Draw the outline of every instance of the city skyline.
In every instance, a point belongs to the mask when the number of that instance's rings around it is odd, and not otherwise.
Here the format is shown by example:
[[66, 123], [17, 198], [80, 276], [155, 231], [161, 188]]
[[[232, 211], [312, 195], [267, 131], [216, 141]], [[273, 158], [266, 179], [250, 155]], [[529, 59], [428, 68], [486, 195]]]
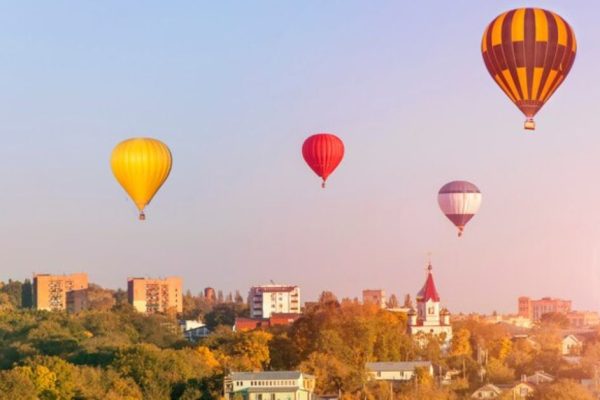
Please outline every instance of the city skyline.
[[[574, 27], [580, 50], [569, 78], [536, 118], [537, 131], [524, 133], [523, 118], [487, 75], [479, 47], [485, 25], [500, 13], [522, 4], [515, 1], [493, 1], [477, 4], [462, 1], [449, 4], [398, 4], [387, 1], [376, 7], [356, 2], [317, 4], [198, 5], [124, 4], [8, 4], [1, 18], [5, 28], [0, 100], [4, 145], [0, 149], [0, 177], [3, 181], [0, 280], [30, 278], [34, 271], [56, 273], [88, 271], [91, 281], [110, 288], [124, 288], [126, 276], [181, 276], [193, 293], [208, 285], [232, 292], [273, 280], [302, 286], [304, 299], [314, 299], [325, 289], [344, 297], [359, 297], [363, 288], [378, 288], [401, 296], [420, 287], [430, 251], [444, 304], [453, 312], [513, 312], [517, 296], [570, 298], [577, 309], [600, 310], [600, 192], [594, 184], [599, 140], [592, 128], [598, 78], [594, 65], [600, 60], [600, 50], [589, 44], [600, 32], [594, 17], [600, 5], [550, 0], [542, 5], [559, 13]], [[132, 136], [154, 136], [168, 144], [174, 154], [172, 175], [147, 210], [148, 221], [138, 223], [134, 206], [110, 174], [110, 152], [119, 141]], [[483, 205], [460, 240], [435, 203], [438, 189], [454, 178], [475, 182], [483, 194]], [[301, 158], [301, 144], [309, 134], [325, 131], [341, 136], [346, 145], [346, 157], [323, 189]]]

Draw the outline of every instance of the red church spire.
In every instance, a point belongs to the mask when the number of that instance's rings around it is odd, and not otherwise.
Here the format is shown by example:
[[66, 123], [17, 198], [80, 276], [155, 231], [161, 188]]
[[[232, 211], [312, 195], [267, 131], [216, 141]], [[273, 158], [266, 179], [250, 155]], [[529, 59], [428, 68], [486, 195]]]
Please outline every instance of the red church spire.
[[439, 302], [440, 298], [435, 285], [433, 278], [432, 271], [432, 266], [430, 262], [427, 269], [428, 270], [426, 282], [423, 287], [417, 295], [417, 301], [425, 302], [431, 300], [435, 302]]

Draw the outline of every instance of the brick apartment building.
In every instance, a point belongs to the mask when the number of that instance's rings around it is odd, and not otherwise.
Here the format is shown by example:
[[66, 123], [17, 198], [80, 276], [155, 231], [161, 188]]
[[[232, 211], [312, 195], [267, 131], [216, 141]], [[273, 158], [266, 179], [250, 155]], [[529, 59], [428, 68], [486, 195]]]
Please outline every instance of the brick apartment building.
[[518, 298], [518, 315], [529, 319], [535, 322], [537, 322], [541, 320], [543, 314], [550, 313], [555, 313], [568, 314], [571, 310], [572, 303], [571, 300], [567, 300], [545, 297], [538, 300], [532, 300], [531, 298], [523, 296]]
[[151, 313], [173, 311], [180, 313], [183, 311], [182, 286], [182, 279], [178, 277], [168, 277], [164, 279], [128, 278], [128, 300], [138, 312]]
[[70, 298], [79, 292], [85, 291], [88, 287], [88, 277], [86, 273], [75, 273], [68, 275], [61, 275], [39, 274], [34, 275], [33, 280], [33, 305], [35, 309], [53, 311], [64, 310], [75, 311], [68, 307]]

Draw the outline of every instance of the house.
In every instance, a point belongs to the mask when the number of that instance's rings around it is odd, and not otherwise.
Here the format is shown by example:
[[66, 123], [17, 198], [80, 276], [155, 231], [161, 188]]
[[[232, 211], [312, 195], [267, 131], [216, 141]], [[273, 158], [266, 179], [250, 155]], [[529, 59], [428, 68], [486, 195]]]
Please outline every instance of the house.
[[241, 399], [242, 400], [310, 400], [314, 399], [315, 377], [296, 371], [265, 371], [263, 372], [232, 372], [224, 379], [224, 396], [225, 400]]
[[551, 375], [543, 371], [536, 371], [533, 375], [524, 377], [523, 380], [525, 382], [538, 385], [540, 384], [551, 383], [555, 380], [554, 376]]
[[475, 391], [471, 396], [471, 398], [478, 399], [490, 399], [497, 398], [501, 395], [502, 391], [499, 387], [493, 384], [486, 384]]
[[535, 390], [534, 386], [532, 384], [525, 382], [519, 382], [515, 384], [496, 385], [501, 389], [503, 394], [508, 393], [511, 395], [513, 400], [522, 400], [529, 399], [534, 394]]
[[409, 362], [373, 362], [365, 364], [371, 379], [386, 381], [410, 381], [414, 376], [417, 368], [425, 368], [432, 377], [433, 375], [433, 364], [429, 361], [411, 361]]
[[580, 354], [583, 346], [583, 342], [574, 335], [570, 334], [563, 337], [561, 347], [562, 345], [562, 355], [567, 356], [572, 355], [576, 355]]

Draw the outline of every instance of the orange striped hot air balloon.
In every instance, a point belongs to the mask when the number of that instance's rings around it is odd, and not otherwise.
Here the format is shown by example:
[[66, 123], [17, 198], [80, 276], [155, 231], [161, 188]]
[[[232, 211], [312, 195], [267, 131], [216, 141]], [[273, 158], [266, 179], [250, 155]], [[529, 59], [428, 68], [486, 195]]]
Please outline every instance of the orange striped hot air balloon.
[[535, 130], [534, 116], [562, 83], [572, 67], [576, 54], [577, 46], [574, 32], [568, 23], [561, 17], [553, 12], [537, 8], [519, 8], [501, 14], [490, 23], [484, 32], [481, 46], [484, 62], [491, 76], [505, 93], [526, 116], [525, 129]]

